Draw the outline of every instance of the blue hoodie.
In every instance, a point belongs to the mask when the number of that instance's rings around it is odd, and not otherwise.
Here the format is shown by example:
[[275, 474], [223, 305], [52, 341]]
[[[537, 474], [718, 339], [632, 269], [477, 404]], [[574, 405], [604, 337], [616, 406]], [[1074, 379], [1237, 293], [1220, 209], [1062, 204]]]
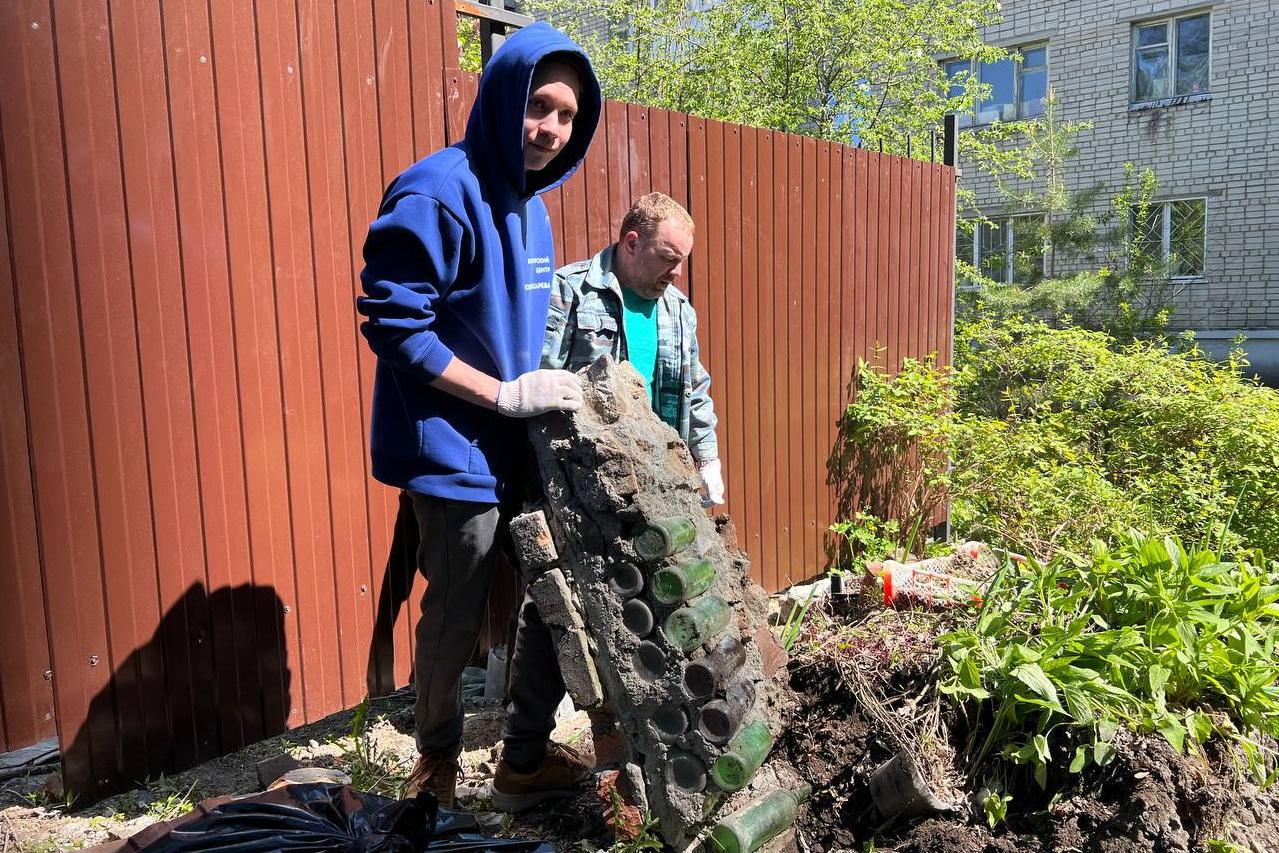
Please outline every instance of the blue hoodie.
[[[536, 23], [507, 38], [483, 74], [463, 141], [431, 155], [408, 168], [388, 187], [364, 247], [363, 296], [357, 300], [358, 310], [368, 318], [360, 327], [377, 359], [373, 398], [371, 447], [374, 476], [384, 483], [438, 497], [488, 503], [513, 498], [528, 446], [523, 422], [456, 398], [430, 386], [454, 357], [505, 382], [538, 368], [546, 324], [554, 261], [550, 220], [539, 194], [562, 184], [579, 167], [596, 128], [602, 108], [600, 89], [583, 50], [565, 35], [545, 23]], [[544, 170], [525, 173], [523, 162], [523, 119], [535, 65], [552, 54], [578, 67], [583, 82], [569, 143]]]

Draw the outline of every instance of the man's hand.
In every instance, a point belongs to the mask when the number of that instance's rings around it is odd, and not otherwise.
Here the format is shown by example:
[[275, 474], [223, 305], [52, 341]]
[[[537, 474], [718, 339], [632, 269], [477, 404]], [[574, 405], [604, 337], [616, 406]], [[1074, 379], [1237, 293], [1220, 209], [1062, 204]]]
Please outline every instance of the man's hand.
[[499, 383], [496, 406], [498, 413], [511, 417], [526, 418], [537, 416], [549, 411], [577, 411], [582, 406], [583, 396], [579, 378], [575, 374], [565, 370], [538, 369], [524, 374], [512, 381]]
[[706, 461], [699, 469], [700, 476], [707, 493], [706, 499], [712, 505], [719, 505], [725, 502], [725, 488], [721, 471], [721, 462], [717, 459]]

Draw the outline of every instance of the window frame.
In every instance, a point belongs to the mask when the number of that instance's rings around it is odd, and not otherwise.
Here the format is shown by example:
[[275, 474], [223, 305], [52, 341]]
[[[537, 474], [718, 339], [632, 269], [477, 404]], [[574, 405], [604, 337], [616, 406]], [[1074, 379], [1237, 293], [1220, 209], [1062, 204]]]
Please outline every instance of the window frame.
[[[1170, 261], [1172, 250], [1172, 209], [1175, 202], [1196, 201], [1203, 202], [1203, 220], [1202, 227], [1203, 239], [1201, 256], [1202, 260], [1202, 267], [1198, 273], [1187, 275], [1170, 275], [1167, 280], [1175, 282], [1197, 282], [1205, 279], [1208, 256], [1207, 250], [1208, 236], [1208, 197], [1204, 195], [1185, 195], [1152, 200], [1148, 203], [1151, 208], [1159, 207], [1160, 213], [1160, 261], [1166, 264]], [[1137, 207], [1133, 206], [1130, 218], [1130, 228], [1136, 228], [1135, 217]]]
[[[1013, 260], [1017, 251], [1015, 233], [1012, 223], [1013, 219], [1034, 219], [1042, 222], [1046, 220], [1046, 213], [1037, 212], [984, 215], [985, 221], [1007, 228], [1007, 240], [1004, 254], [1005, 260], [1005, 275], [1000, 283], [1006, 286], [1030, 286], [1016, 281], [1013, 277], [1017, 267]], [[957, 242], [961, 237], [971, 245], [971, 264], [980, 274], [982, 270], [981, 233], [986, 222], [977, 221], [971, 235], [957, 232]], [[1048, 267], [1048, 254], [1042, 251], [1041, 243], [1041, 279], [1047, 277]], [[957, 288], [962, 292], [980, 290], [979, 286], [972, 283], [962, 283]], [[957, 245], [956, 255], [960, 255]]]
[[[1013, 89], [1013, 105], [1017, 113], [1011, 121], [1024, 120], [1035, 116], [1020, 114], [1021, 105], [1023, 60], [1025, 52], [1042, 48], [1044, 52], [1043, 70], [1045, 77], [1045, 91], [1051, 87], [1052, 67], [1050, 40], [1041, 39], [1005, 48], [1013, 55], [1008, 58], [1014, 62]], [[967, 113], [957, 114], [960, 128], [985, 127], [1004, 118], [983, 122], [978, 121], [981, 107], [980, 101]], [[953, 83], [947, 67], [953, 63], [966, 61], [955, 57], [940, 60], [939, 64], [945, 81], [948, 95]], [[980, 82], [980, 66], [987, 63], [981, 63], [976, 58], [966, 60], [968, 73]]]
[[[1179, 12], [1169, 15], [1132, 21], [1130, 32], [1129, 107], [1133, 110], [1147, 109], [1206, 100], [1210, 100], [1212, 96], [1213, 62], [1215, 43], [1213, 32], [1213, 8], [1209, 6]], [[1179, 44], [1176, 25], [1178, 21], [1206, 15], [1208, 22], [1208, 51], [1207, 90], [1198, 93], [1176, 94], [1176, 75]], [[1138, 99], [1137, 84], [1138, 69], [1139, 33], [1142, 28], [1162, 24], [1167, 28], [1167, 36], [1169, 88], [1173, 93], [1159, 98]]]

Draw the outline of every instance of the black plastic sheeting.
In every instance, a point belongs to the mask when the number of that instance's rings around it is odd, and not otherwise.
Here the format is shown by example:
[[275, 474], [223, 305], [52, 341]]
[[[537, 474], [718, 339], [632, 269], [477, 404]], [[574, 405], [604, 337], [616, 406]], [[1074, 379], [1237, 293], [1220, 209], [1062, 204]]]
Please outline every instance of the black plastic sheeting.
[[489, 837], [478, 832], [478, 822], [473, 815], [438, 808], [435, 797], [426, 791], [415, 799], [396, 800], [361, 792], [341, 784], [297, 784], [217, 805], [200, 817], [175, 824], [161, 837], [137, 849], [150, 853], [203, 853], [208, 850], [229, 853], [413, 853], [420, 850], [435, 853], [554, 853], [554, 847], [546, 842]]

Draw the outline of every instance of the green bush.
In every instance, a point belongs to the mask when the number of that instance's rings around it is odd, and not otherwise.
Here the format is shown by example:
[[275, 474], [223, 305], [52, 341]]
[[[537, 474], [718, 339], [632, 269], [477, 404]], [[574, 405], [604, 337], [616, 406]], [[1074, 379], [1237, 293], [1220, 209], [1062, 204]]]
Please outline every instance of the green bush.
[[1017, 319], [1004, 321], [980, 320], [958, 326], [953, 372], [908, 359], [895, 377], [861, 366], [857, 398], [846, 410], [829, 472], [842, 498], [843, 519], [859, 508], [899, 522], [905, 531], [948, 498], [953, 526], [962, 535], [978, 537], [1045, 557], [1063, 550], [1083, 553], [1094, 539], [1113, 541], [1131, 528], [1226, 548], [1251, 547], [1279, 554], [1279, 393], [1242, 378], [1240, 362], [1213, 363], [1193, 348], [1181, 352], [1164, 343], [1139, 342], [1121, 346], [1105, 334]]
[[1238, 360], [1217, 364], [1193, 349], [1179, 353], [1163, 343], [1140, 342], [1119, 347], [1105, 334], [1074, 329], [1050, 329], [1041, 323], [1017, 320], [998, 323], [980, 321], [963, 327], [958, 337], [953, 392], [961, 429], [954, 451], [953, 506], [958, 526], [990, 529], [1042, 554], [1059, 547], [1084, 548], [1092, 538], [1109, 538], [1134, 526], [1156, 535], [1172, 533], [1192, 542], [1209, 532], [1222, 537], [1224, 523], [1231, 519], [1232, 546], [1242, 544], [1279, 554], [1279, 393], [1242, 378]]

